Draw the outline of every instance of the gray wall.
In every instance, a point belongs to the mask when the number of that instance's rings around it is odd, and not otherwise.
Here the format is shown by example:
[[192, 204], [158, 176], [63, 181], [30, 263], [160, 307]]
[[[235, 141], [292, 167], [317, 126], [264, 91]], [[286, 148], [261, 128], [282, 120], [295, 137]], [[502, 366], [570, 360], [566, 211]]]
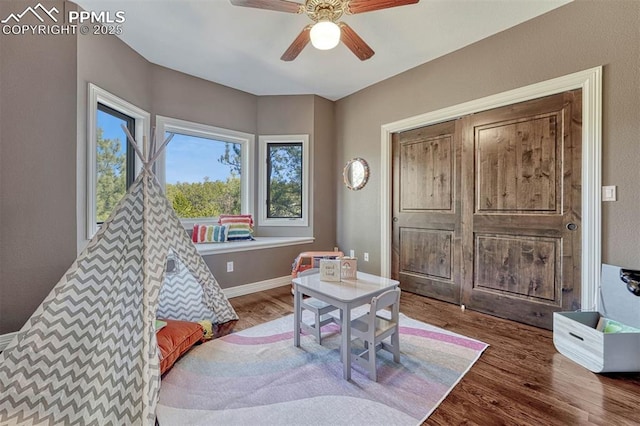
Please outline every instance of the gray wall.
[[[86, 158], [87, 83], [91, 82], [150, 113], [154, 124], [157, 114], [255, 134], [275, 134], [307, 133], [314, 145], [314, 182], [326, 182], [332, 178], [334, 151], [334, 103], [314, 96], [259, 97], [152, 64], [115, 37], [95, 36], [2, 36], [0, 41], [0, 334], [18, 330], [62, 276], [77, 256], [77, 234], [85, 229], [84, 207], [86, 190], [82, 184], [84, 168], [76, 163]], [[205, 260], [223, 288], [252, 283], [288, 275], [294, 258], [300, 251], [332, 249], [335, 245], [335, 195], [322, 186], [317, 190], [322, 202], [313, 202], [313, 206], [326, 206], [313, 226], [316, 243], [253, 251], [205, 256]], [[32, 3], [0, 2], [0, 17], [22, 10]], [[235, 261], [235, 272], [226, 273], [226, 261]], [[66, 2], [67, 9], [75, 5]]]
[[337, 219], [336, 215], [337, 207], [336, 200], [335, 181], [340, 180], [335, 165], [336, 152], [335, 131], [335, 103], [315, 95], [314, 100], [314, 143], [313, 147], [314, 171], [313, 191], [314, 195], [313, 203], [313, 217], [315, 230], [316, 244], [321, 250], [331, 250], [336, 243], [336, 227]]
[[380, 235], [369, 230], [380, 229], [379, 179], [380, 161], [380, 129], [381, 125], [597, 66], [604, 65], [603, 92], [603, 185], [618, 185], [618, 202], [603, 204], [603, 262], [640, 269], [640, 166], [640, 4], [637, 0], [595, 1], [578, 0], [551, 12], [363, 90], [336, 103], [337, 150], [336, 166], [341, 166], [351, 157], [360, 156], [369, 161], [372, 170], [370, 183], [360, 192], [351, 192], [338, 185], [338, 241], [341, 248], [356, 250], [359, 257], [365, 251], [370, 251], [371, 263], [358, 262], [365, 271], [380, 272]]
[[[296, 95], [294, 96], [262, 96], [258, 98], [258, 110], [257, 133], [261, 135], [285, 135], [308, 134], [311, 146], [315, 146], [314, 123], [314, 95]], [[290, 227], [256, 226], [257, 235], [272, 236], [313, 236], [313, 227]], [[254, 182], [256, 190], [256, 196], [254, 203], [258, 212], [258, 197], [260, 177], [256, 174]], [[259, 146], [257, 144], [256, 159], [259, 159]], [[313, 217], [312, 210], [309, 217]], [[309, 176], [314, 179], [313, 175]]]
[[76, 193], [77, 205], [77, 231], [80, 236], [78, 243], [78, 249], [84, 248], [86, 244], [86, 187], [85, 183], [87, 150], [87, 125], [88, 83], [92, 83], [109, 92], [115, 94], [147, 112], [151, 112], [151, 86], [149, 76], [152, 68], [151, 64], [117, 38], [98, 35], [85, 35], [77, 38], [77, 158], [68, 158], [68, 168], [76, 167], [76, 179], [78, 184]]
[[[1, 35], [0, 76], [0, 229], [0, 333], [18, 330], [37, 307], [76, 257], [76, 176], [75, 172], [76, 142], [76, 36], [14, 35]], [[33, 2], [4, 2], [0, 3], [0, 16], [5, 17], [11, 12], [22, 11]], [[61, 11], [63, 2], [48, 2], [47, 6], [55, 5]]]
[[238, 131], [255, 134], [257, 117], [257, 97], [251, 94], [210, 82], [153, 64], [147, 78], [150, 84], [150, 95], [152, 99], [152, 114], [156, 114]]

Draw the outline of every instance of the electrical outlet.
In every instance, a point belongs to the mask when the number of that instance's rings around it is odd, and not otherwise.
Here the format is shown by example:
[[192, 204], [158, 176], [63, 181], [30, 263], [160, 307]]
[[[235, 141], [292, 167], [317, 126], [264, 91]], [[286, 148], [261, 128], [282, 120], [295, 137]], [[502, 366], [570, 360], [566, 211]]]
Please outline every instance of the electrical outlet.
[[365, 252], [363, 256], [364, 257], [364, 261], [367, 262], [369, 261], [369, 253]]
[[350, 257], [355, 257], [355, 250], [350, 250]]
[[234, 270], [234, 263], [233, 261], [229, 261], [228, 263], [227, 261], [227, 272], [233, 272]]

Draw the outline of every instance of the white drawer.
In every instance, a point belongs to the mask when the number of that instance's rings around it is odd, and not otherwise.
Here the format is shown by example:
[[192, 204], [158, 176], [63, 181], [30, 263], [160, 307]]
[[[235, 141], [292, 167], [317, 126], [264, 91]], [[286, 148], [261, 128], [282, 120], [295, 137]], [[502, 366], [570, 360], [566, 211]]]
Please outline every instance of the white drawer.
[[599, 312], [559, 312], [554, 314], [553, 329], [554, 345], [559, 352], [581, 365], [596, 373], [615, 372], [640, 372], [640, 333], [602, 333], [595, 328], [600, 317]]

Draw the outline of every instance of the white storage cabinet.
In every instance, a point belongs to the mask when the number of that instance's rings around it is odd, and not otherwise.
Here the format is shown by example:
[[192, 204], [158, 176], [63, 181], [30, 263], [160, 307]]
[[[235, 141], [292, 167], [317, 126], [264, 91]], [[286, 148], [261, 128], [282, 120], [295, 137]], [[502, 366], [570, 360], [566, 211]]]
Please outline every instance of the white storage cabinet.
[[578, 312], [560, 312], [554, 313], [553, 329], [553, 339], [555, 347], [560, 353], [593, 372], [597, 373], [618, 372], [640, 372], [640, 333], [602, 333], [595, 328], [601, 316], [615, 320], [640, 329], [640, 297], [635, 296], [626, 289], [626, 285], [619, 278], [620, 268], [612, 265], [603, 265], [598, 311]]

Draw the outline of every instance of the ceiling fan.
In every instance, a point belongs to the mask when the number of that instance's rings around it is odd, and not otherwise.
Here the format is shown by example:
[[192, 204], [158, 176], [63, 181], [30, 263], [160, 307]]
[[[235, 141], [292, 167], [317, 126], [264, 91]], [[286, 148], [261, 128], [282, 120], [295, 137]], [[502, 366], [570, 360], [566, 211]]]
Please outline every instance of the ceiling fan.
[[354, 14], [418, 3], [420, 0], [305, 0], [304, 4], [286, 0], [230, 0], [232, 5], [299, 14], [306, 13], [314, 23], [307, 25], [283, 54], [280, 60], [287, 61], [293, 61], [310, 41], [317, 49], [326, 50], [334, 47], [341, 41], [362, 61], [371, 58], [375, 53], [351, 27], [342, 21], [338, 21], [343, 14]]

